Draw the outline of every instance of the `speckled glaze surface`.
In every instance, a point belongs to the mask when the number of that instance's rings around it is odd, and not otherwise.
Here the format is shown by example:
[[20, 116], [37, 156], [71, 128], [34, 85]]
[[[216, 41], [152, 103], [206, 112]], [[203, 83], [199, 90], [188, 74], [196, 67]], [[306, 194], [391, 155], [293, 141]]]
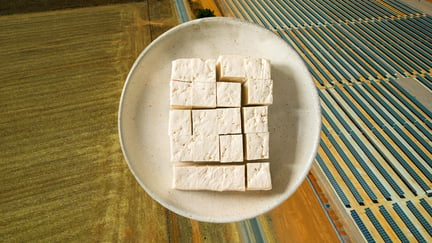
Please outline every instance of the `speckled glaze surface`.
[[[315, 158], [321, 130], [321, 115], [318, 94], [306, 66], [296, 52], [274, 33], [257, 25], [230, 18], [206, 18], [187, 22], [166, 32], [148, 46], [137, 59], [128, 76], [122, 92], [119, 109], [119, 135], [123, 152], [130, 169], [143, 189], [162, 205], [180, 215], [201, 221], [214, 222], [233, 222], [255, 217], [274, 208], [291, 196], [305, 178]], [[269, 191], [234, 192], [178, 191], [171, 188], [172, 172], [169, 156], [169, 140], [167, 136], [169, 107], [169, 82], [172, 60], [179, 58], [199, 57], [204, 58], [215, 58], [221, 54], [235, 54], [266, 58], [272, 62], [272, 77], [274, 81], [274, 103], [269, 108], [270, 156], [273, 189]]]

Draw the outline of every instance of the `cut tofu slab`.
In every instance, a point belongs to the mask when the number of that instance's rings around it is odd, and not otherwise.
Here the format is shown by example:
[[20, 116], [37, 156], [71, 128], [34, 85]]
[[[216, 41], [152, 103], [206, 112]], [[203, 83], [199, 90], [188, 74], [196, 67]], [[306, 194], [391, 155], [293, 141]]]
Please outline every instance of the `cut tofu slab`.
[[245, 70], [245, 59], [243, 56], [233, 55], [222, 55], [218, 57], [216, 64], [217, 76], [220, 82], [221, 81], [242, 82], [244, 81], [246, 77]]
[[241, 90], [242, 88], [241, 83], [227, 82], [217, 82], [217, 107], [240, 107], [241, 105]]
[[217, 109], [201, 109], [199, 110], [192, 110], [193, 135], [202, 135], [206, 136], [211, 135], [218, 135], [218, 128]]
[[268, 132], [268, 107], [266, 106], [258, 106], [254, 107], [244, 107], [242, 108], [243, 114], [243, 125], [244, 133], [255, 133]]
[[172, 70], [170, 84], [170, 103], [169, 126], [168, 131], [171, 149], [171, 160], [173, 164], [173, 188], [181, 190], [243, 191], [248, 190], [268, 190], [272, 188], [269, 162], [261, 162], [269, 160], [268, 105], [273, 104], [273, 82], [271, 78], [271, 70], [270, 63], [267, 59], [238, 56], [234, 55], [222, 55], [216, 60], [211, 59], [189, 58], [179, 59], [172, 62]]
[[216, 82], [216, 61], [213, 59], [188, 58], [187, 58], [179, 59], [173, 61], [172, 63], [171, 80], [179, 81], [192, 82]]
[[241, 119], [241, 113], [240, 108], [219, 108], [216, 110], [217, 112], [218, 134], [238, 134], [242, 132]]
[[245, 75], [248, 80], [251, 79], [271, 79], [271, 68], [270, 61], [266, 59], [260, 58], [247, 57], [244, 60]]
[[211, 162], [220, 161], [219, 137], [216, 133], [216, 135], [192, 135], [174, 136], [170, 137], [171, 162]]
[[197, 162], [215, 162], [220, 160], [219, 139], [219, 135], [215, 134], [216, 135], [212, 134], [208, 135], [193, 135], [192, 148], [192, 161]]
[[192, 158], [193, 140], [191, 135], [185, 135], [181, 136], [176, 136], [170, 137], [170, 148], [171, 154], [170, 158], [171, 162], [185, 162], [192, 161]]
[[247, 133], [249, 134], [245, 134], [245, 140], [246, 148], [245, 159], [248, 160], [252, 160], [269, 159], [269, 133]]
[[215, 108], [216, 106], [216, 83], [215, 83], [194, 82], [193, 84], [192, 82], [192, 107], [195, 108]]
[[173, 181], [172, 185], [174, 189], [185, 190], [201, 190], [224, 191], [245, 191], [245, 165], [234, 165], [212, 166], [177, 165], [173, 165]]
[[246, 167], [247, 183], [247, 190], [271, 190], [272, 188], [271, 176], [270, 169], [270, 163], [268, 162], [263, 162], [261, 163], [247, 163]]
[[192, 84], [187, 82], [174, 81], [170, 81], [170, 106], [173, 108], [190, 108], [192, 105]]
[[220, 145], [220, 162], [242, 162], [243, 160], [243, 139], [241, 134], [237, 134], [235, 135], [220, 135], [219, 139]]
[[168, 132], [169, 136], [192, 136], [192, 119], [191, 110], [170, 110], [169, 117], [169, 125]]
[[244, 96], [244, 101], [243, 101], [245, 105], [269, 105], [273, 103], [273, 80], [269, 79], [248, 79], [244, 84], [244, 92], [243, 98]]

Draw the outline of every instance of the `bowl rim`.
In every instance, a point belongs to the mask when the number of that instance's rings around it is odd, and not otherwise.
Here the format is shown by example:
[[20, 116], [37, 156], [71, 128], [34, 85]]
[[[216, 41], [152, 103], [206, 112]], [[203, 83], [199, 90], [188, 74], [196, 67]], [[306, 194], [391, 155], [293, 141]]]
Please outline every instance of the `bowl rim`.
[[[122, 90], [119, 103], [117, 117], [118, 126], [117, 126], [120, 144], [123, 155], [129, 169], [139, 184], [149, 196], [167, 209], [177, 214], [197, 221], [213, 223], [228, 223], [237, 222], [250, 219], [269, 212], [283, 203], [296, 191], [307, 177], [307, 175], [311, 169], [319, 147], [322, 122], [322, 117], [320, 101], [317, 88], [314, 83], [311, 75], [305, 62], [293, 47], [290, 46], [287, 42], [270, 30], [260, 25], [240, 19], [231, 17], [211, 17], [192, 20], [178, 25], [166, 31], [148, 44], [135, 60], [125, 80]], [[234, 216], [221, 218], [208, 217], [189, 213], [177, 207], [166, 202], [143, 183], [140, 179], [135, 171], [128, 155], [127, 149], [125, 145], [125, 139], [122, 133], [122, 115], [125, 97], [128, 89], [131, 78], [136, 69], [141, 61], [154, 46], [157, 45], [158, 41], [168, 37], [179, 30], [201, 23], [209, 23], [213, 22], [230, 22], [230, 24], [238, 24], [251, 26], [273, 34], [289, 47], [297, 57], [301, 64], [306, 70], [306, 75], [305, 82], [310, 83], [314, 90], [311, 95], [315, 101], [316, 106], [313, 111], [317, 113], [316, 125], [318, 128], [314, 141], [313, 147], [307, 161], [308, 163], [300, 174], [300, 179], [292, 183], [292, 189], [282, 194], [280, 202], [275, 204], [260, 211], [243, 217]]]

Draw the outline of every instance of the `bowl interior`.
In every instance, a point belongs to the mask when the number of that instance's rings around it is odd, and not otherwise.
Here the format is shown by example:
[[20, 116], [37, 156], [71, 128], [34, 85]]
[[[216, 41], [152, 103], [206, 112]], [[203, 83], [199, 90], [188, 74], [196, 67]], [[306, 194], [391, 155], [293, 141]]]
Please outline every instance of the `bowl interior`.
[[[283, 202], [296, 190], [307, 174], [315, 156], [320, 133], [321, 115], [317, 92], [306, 66], [294, 50], [275, 34], [257, 25], [230, 18], [206, 18], [185, 23], [170, 30], [151, 43], [141, 54], [132, 68], [126, 81], [121, 98], [119, 112], [119, 128], [120, 140], [127, 163], [140, 185], [156, 200], [167, 208], [181, 215], [197, 220], [211, 222], [229, 222], [247, 219], [266, 212]], [[270, 152], [270, 158], [273, 187], [272, 191], [238, 192], [180, 191], [171, 189], [172, 172], [169, 157], [168, 121], [169, 101], [169, 83], [172, 60], [179, 58], [199, 57], [204, 58], [215, 58], [221, 54], [235, 54], [266, 58], [272, 62], [272, 76], [274, 83], [274, 103], [269, 108]]]

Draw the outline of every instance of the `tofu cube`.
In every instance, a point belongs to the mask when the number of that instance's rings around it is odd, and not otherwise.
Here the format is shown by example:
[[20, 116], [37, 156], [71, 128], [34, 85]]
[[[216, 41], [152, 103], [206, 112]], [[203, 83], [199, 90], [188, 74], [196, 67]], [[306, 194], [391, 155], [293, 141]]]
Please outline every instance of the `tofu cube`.
[[188, 165], [189, 166], [175, 165], [173, 167], [173, 180], [172, 185], [174, 189], [183, 190], [200, 190], [223, 191], [245, 191], [245, 166], [243, 165], [200, 166]]
[[197, 108], [215, 108], [216, 106], [216, 83], [193, 82], [195, 83], [192, 83], [192, 107]]
[[225, 82], [217, 82], [217, 90], [216, 94], [217, 98], [217, 107], [240, 107], [241, 105], [241, 83]]
[[216, 61], [213, 59], [208, 59], [208, 60], [197, 58], [184, 58], [182, 59], [178, 59], [173, 61], [172, 63], [171, 80], [191, 82], [196, 82], [194, 81], [203, 82], [216, 82]]
[[170, 84], [170, 106], [173, 108], [190, 108], [192, 105], [192, 85], [191, 83], [175, 81], [171, 81]]
[[246, 151], [245, 156], [246, 154], [245, 159], [247, 160], [251, 160], [268, 159], [269, 157], [269, 133], [248, 133], [250, 134], [245, 134]]
[[192, 153], [193, 143], [192, 136], [183, 135], [181, 136], [170, 137], [170, 146], [171, 156], [170, 158], [171, 162], [179, 162], [192, 161]]
[[269, 105], [273, 103], [273, 80], [269, 79], [248, 79], [244, 84], [244, 104], [247, 105]]
[[246, 78], [249, 79], [271, 79], [271, 68], [270, 61], [266, 59], [261, 58], [257, 58], [247, 57], [249, 58], [245, 58], [245, 70]]
[[193, 135], [202, 135], [206, 136], [211, 135], [218, 135], [218, 127], [217, 110], [215, 109], [205, 109], [201, 110], [192, 110]]
[[222, 81], [242, 82], [244, 81], [246, 76], [245, 71], [245, 63], [244, 59], [246, 59], [242, 56], [234, 55], [222, 55], [220, 56], [219, 56], [216, 63], [216, 67], [219, 80]]
[[212, 82], [212, 83], [216, 82], [216, 60], [214, 59], [207, 59], [202, 62], [202, 66], [197, 70], [198, 75], [196, 77], [193, 81], [204, 82]]
[[237, 134], [235, 135], [222, 135], [219, 137], [220, 145], [220, 162], [242, 162], [243, 160], [243, 138], [241, 134]]
[[270, 163], [268, 162], [263, 162], [261, 163], [247, 163], [246, 167], [247, 189], [248, 190], [271, 190], [272, 188], [271, 176], [270, 169]]
[[192, 77], [191, 70], [192, 61], [189, 59], [178, 59], [173, 61], [172, 60], [171, 80], [180, 81], [191, 82]]
[[218, 133], [219, 134], [238, 134], [242, 132], [241, 123], [241, 115], [240, 108], [219, 108], [215, 110], [218, 112], [217, 113]]
[[217, 135], [193, 135], [192, 152], [192, 160], [195, 162], [215, 161], [219, 161], [220, 159], [219, 140], [219, 136]]
[[191, 136], [192, 134], [192, 119], [191, 110], [170, 110], [169, 115], [169, 136]]
[[243, 125], [244, 133], [255, 133], [268, 132], [268, 107], [266, 106], [258, 106], [254, 107], [243, 107]]

